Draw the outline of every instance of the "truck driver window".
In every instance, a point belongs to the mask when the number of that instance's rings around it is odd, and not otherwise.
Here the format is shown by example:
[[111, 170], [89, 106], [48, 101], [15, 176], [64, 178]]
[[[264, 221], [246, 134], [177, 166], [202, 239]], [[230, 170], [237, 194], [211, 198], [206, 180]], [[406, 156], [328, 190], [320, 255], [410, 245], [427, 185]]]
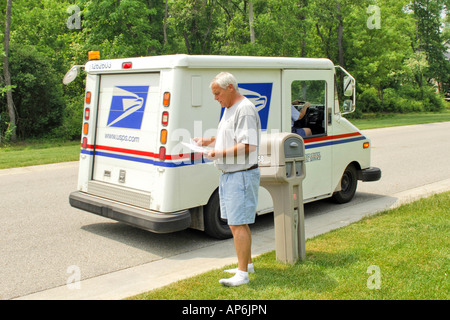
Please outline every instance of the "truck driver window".
[[326, 108], [325, 104], [326, 98], [326, 81], [322, 80], [294, 80], [291, 85], [291, 108], [295, 108], [298, 112], [291, 110], [291, 120], [292, 132], [296, 132], [307, 138], [310, 136], [321, 135], [326, 134], [326, 129], [325, 112]]

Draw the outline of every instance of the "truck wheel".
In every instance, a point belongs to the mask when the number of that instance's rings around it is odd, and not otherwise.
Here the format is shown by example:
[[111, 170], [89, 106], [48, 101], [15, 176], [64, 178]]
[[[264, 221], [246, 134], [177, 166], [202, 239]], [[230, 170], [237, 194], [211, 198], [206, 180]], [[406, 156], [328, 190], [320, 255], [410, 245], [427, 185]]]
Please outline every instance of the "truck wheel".
[[217, 189], [213, 194], [209, 200], [208, 204], [204, 207], [204, 220], [205, 232], [209, 235], [215, 238], [220, 239], [227, 239], [232, 237], [232, 234], [227, 222], [220, 217], [220, 209], [219, 194]]
[[334, 193], [332, 197], [334, 201], [340, 204], [346, 203], [350, 201], [353, 197], [356, 191], [357, 185], [357, 172], [354, 165], [350, 164], [345, 170], [341, 179], [341, 190]]

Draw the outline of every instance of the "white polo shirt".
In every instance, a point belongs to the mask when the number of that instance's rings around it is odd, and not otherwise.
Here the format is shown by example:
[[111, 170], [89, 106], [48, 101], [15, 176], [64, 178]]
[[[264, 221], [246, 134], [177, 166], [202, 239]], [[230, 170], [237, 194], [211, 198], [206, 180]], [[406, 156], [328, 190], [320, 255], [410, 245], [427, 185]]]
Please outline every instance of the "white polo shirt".
[[215, 164], [217, 168], [225, 172], [233, 172], [247, 169], [258, 163], [258, 157], [261, 125], [258, 113], [254, 106], [246, 97], [229, 108], [225, 109], [223, 116], [219, 124], [215, 144], [215, 150], [221, 150], [230, 148], [240, 143], [256, 146], [256, 150], [248, 154], [244, 154], [236, 156], [229, 156], [215, 160]]

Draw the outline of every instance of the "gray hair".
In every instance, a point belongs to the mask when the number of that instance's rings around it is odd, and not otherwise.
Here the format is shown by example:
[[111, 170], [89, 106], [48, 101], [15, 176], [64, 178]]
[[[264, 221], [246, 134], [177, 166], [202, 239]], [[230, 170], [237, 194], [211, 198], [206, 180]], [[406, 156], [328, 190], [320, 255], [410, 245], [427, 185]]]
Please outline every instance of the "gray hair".
[[226, 72], [221, 72], [213, 79], [210, 85], [210, 87], [215, 83], [221, 87], [221, 88], [225, 89], [231, 84], [237, 92], [239, 92], [236, 78], [230, 73]]

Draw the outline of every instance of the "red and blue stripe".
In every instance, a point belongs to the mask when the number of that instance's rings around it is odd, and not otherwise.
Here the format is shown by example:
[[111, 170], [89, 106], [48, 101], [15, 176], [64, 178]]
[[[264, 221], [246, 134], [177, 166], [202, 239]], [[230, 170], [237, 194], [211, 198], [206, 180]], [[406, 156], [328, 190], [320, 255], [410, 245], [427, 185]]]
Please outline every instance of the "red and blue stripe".
[[[99, 156], [154, 165], [164, 167], [177, 167], [208, 162], [199, 154], [194, 154], [188, 153], [176, 155], [166, 155], [165, 161], [159, 160], [159, 154], [151, 152], [107, 146], [99, 145], [88, 145], [86, 149], [81, 150], [82, 154]], [[358, 132], [354, 132], [352, 133], [313, 138], [309, 138], [305, 140], [305, 150], [328, 146], [349, 143], [367, 139], [365, 136]]]

